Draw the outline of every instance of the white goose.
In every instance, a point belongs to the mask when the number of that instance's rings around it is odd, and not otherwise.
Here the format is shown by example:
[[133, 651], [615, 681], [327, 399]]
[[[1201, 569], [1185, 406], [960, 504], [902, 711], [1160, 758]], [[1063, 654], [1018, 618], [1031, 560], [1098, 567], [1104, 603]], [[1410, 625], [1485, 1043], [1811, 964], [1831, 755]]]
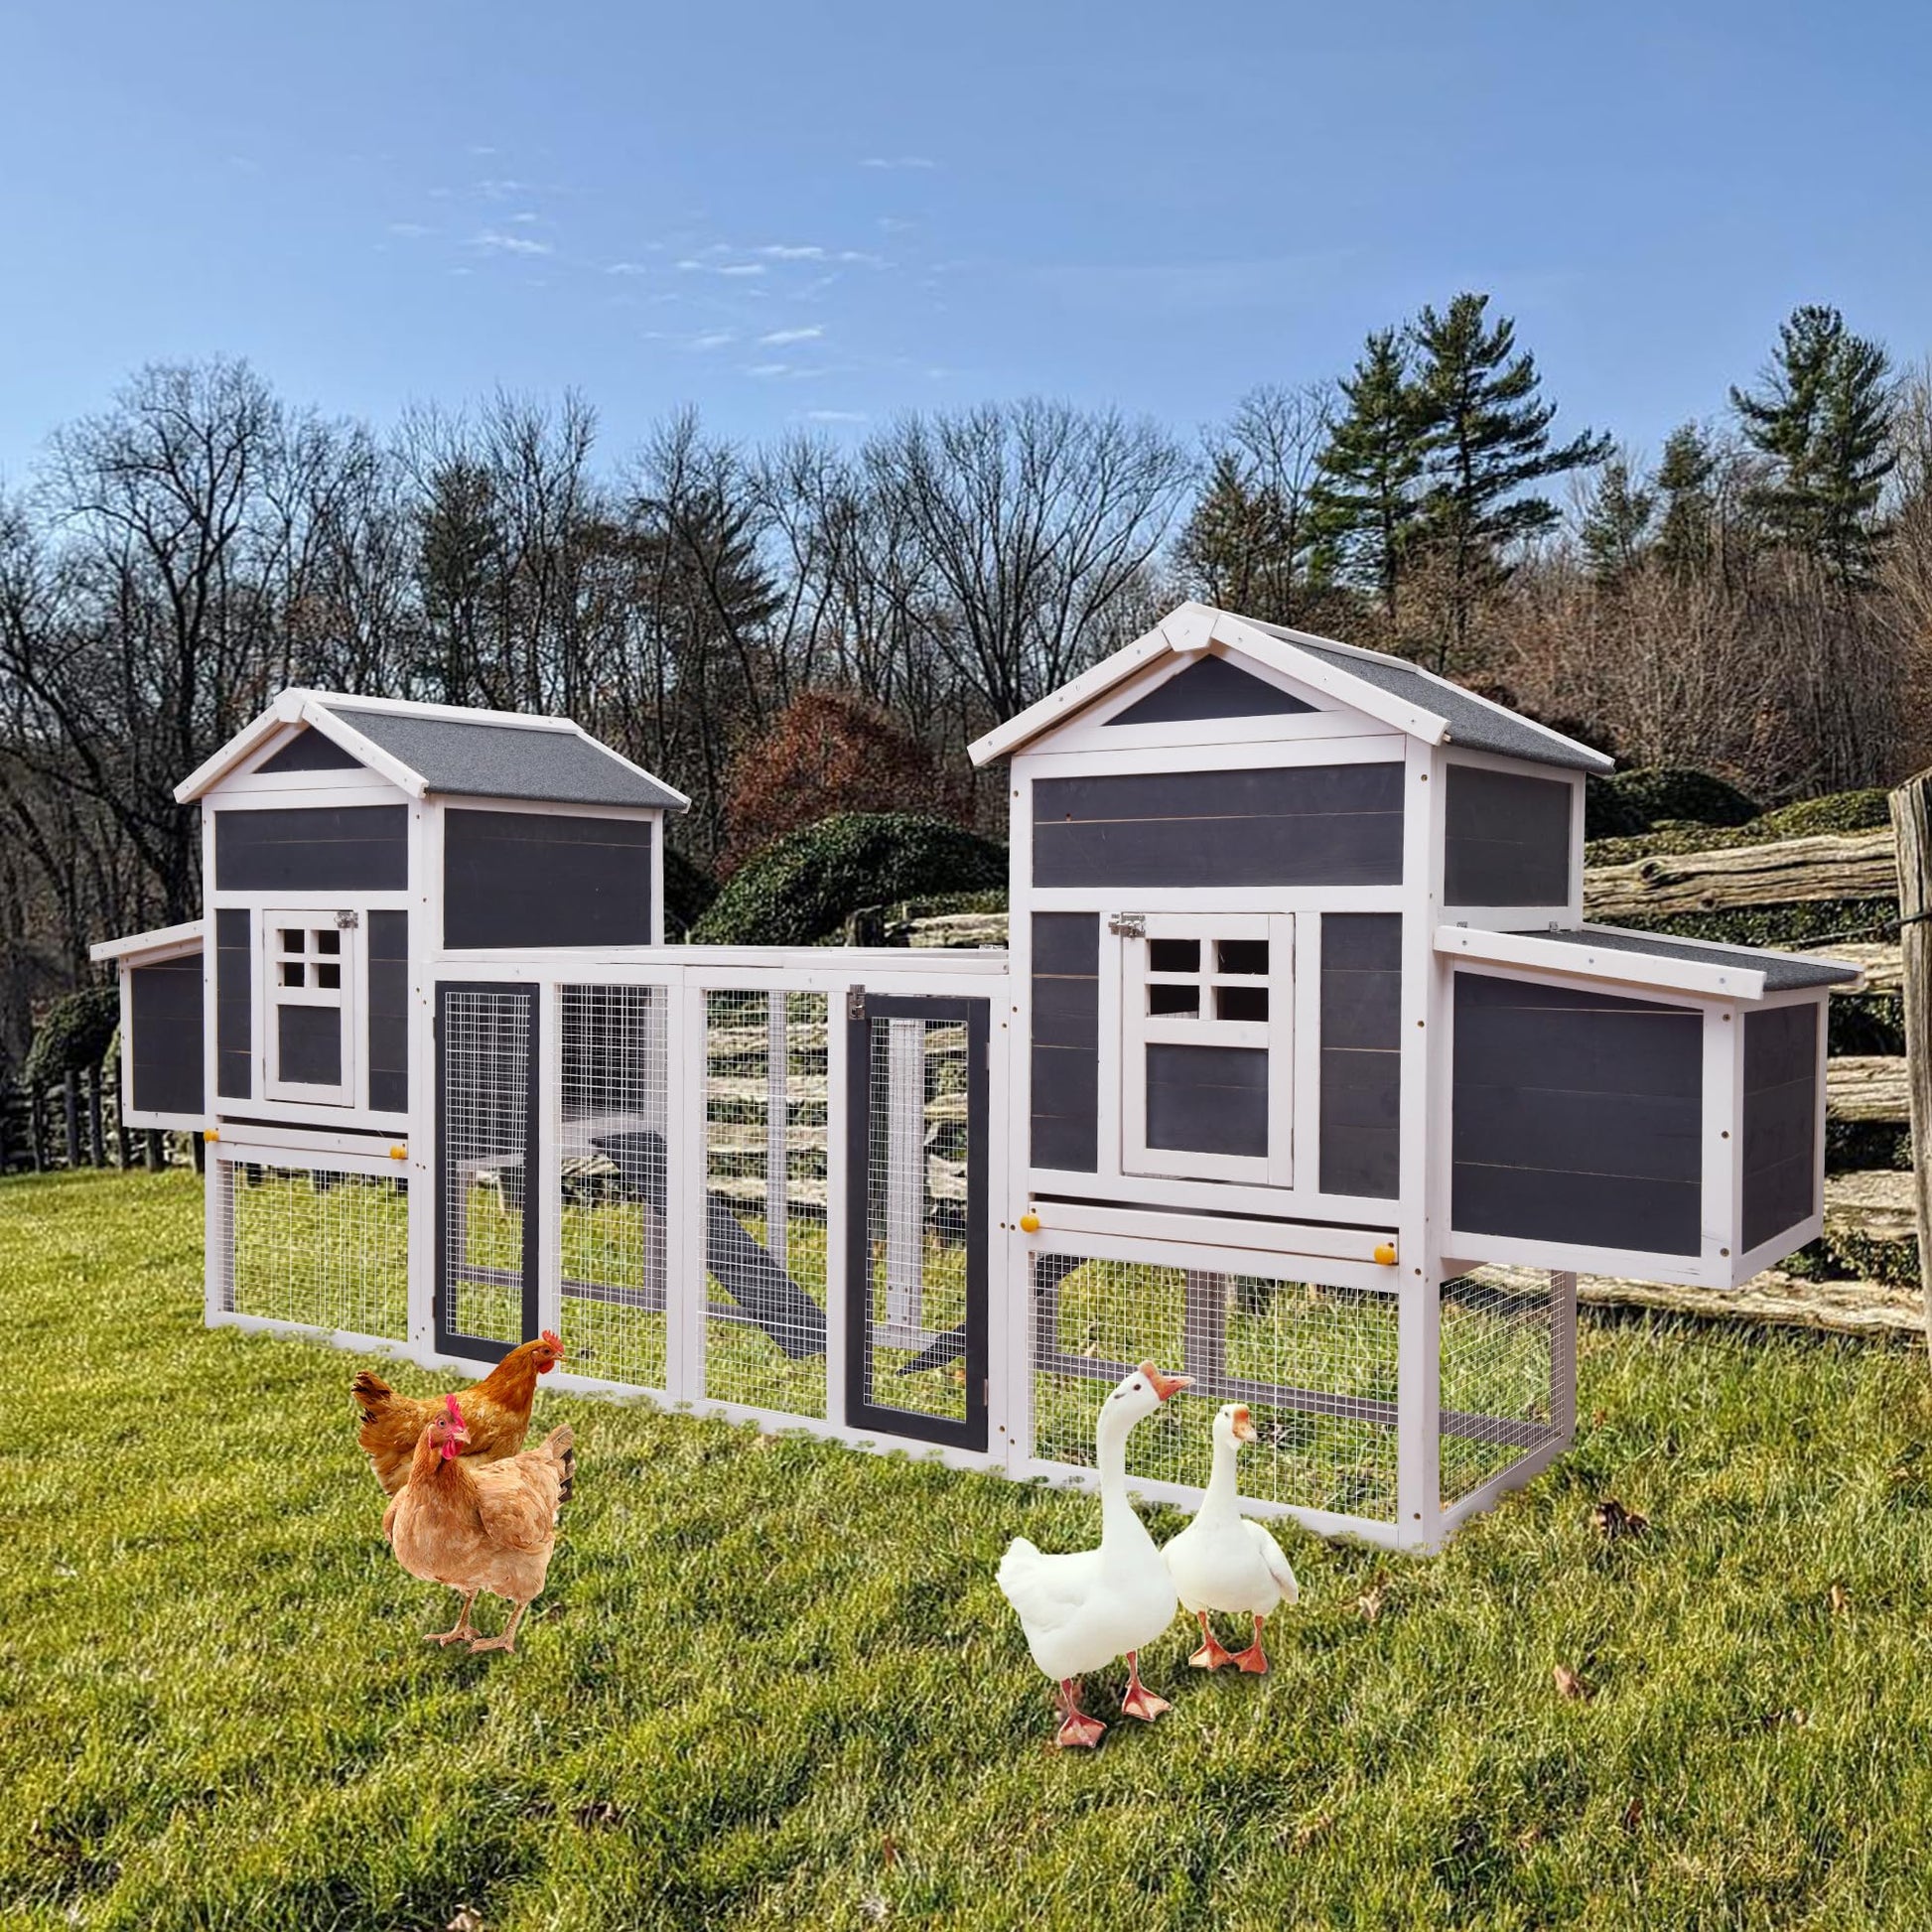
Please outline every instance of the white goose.
[[[1180, 1601], [1198, 1620], [1204, 1643], [1188, 1660], [1193, 1667], [1213, 1670], [1231, 1662], [1244, 1672], [1265, 1673], [1269, 1667], [1260, 1641], [1264, 1619], [1283, 1601], [1293, 1605], [1299, 1600], [1299, 1586], [1291, 1565], [1272, 1536], [1261, 1524], [1239, 1514], [1235, 1468], [1240, 1446], [1257, 1438], [1247, 1406], [1233, 1403], [1218, 1409], [1213, 1424], [1214, 1451], [1210, 1478], [1194, 1520], [1164, 1547], [1163, 1554]], [[1254, 1640], [1246, 1650], [1230, 1653], [1215, 1639], [1209, 1624], [1209, 1611], [1252, 1616]]]
[[1130, 1670], [1122, 1712], [1150, 1722], [1171, 1706], [1141, 1685], [1137, 1651], [1162, 1633], [1175, 1613], [1176, 1591], [1157, 1548], [1126, 1495], [1125, 1443], [1135, 1425], [1191, 1382], [1144, 1363], [1117, 1386], [1102, 1405], [1095, 1432], [1102, 1506], [1102, 1536], [1098, 1549], [1070, 1554], [1042, 1554], [1028, 1538], [1013, 1539], [996, 1574], [999, 1586], [1020, 1616], [1034, 1662], [1057, 1687], [1061, 1718], [1054, 1741], [1059, 1747], [1097, 1745], [1107, 1725], [1079, 1708], [1079, 1679], [1125, 1655]]

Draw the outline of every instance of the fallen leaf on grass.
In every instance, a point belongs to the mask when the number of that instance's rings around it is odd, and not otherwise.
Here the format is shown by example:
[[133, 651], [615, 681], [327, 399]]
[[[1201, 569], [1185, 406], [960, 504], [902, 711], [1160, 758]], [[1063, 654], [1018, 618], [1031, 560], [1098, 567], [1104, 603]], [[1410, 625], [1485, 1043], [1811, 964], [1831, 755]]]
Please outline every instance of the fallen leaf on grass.
[[1295, 1851], [1305, 1851], [1329, 1833], [1333, 1828], [1335, 1821], [1331, 1814], [1324, 1812], [1301, 1822], [1295, 1828], [1289, 1841]]
[[589, 1830], [615, 1828], [622, 1823], [625, 1815], [621, 1807], [608, 1799], [580, 1806], [573, 1814], [573, 1819], [580, 1829]]
[[1637, 1511], [1629, 1509], [1613, 1496], [1600, 1499], [1593, 1509], [1591, 1519], [1593, 1525], [1606, 1541], [1614, 1542], [1624, 1537], [1640, 1535], [1648, 1526], [1647, 1518]]
[[481, 1914], [472, 1905], [462, 1904], [448, 1925], [445, 1932], [485, 1932], [484, 1922]]
[[898, 1854], [898, 1849], [893, 1836], [889, 1834], [884, 1837], [882, 1848], [882, 1861], [889, 1868], [897, 1864]]
[[1835, 1582], [1830, 1587], [1828, 1599], [1831, 1612], [1835, 1614], [1843, 1614], [1849, 1609], [1851, 1600], [1849, 1592], [1841, 1583]]
[[1556, 1689], [1567, 1700], [1587, 1702], [1593, 1696], [1593, 1691], [1577, 1672], [1564, 1665], [1559, 1664], [1554, 1667], [1553, 1678]]
[[1378, 1620], [1384, 1606], [1386, 1587], [1378, 1583], [1356, 1600], [1356, 1608], [1365, 1621], [1372, 1623]]
[[759, 1432], [755, 1439], [754, 1448], [759, 1450], [765, 1450], [777, 1445], [779, 1438], [775, 1434]]
[[1626, 1806], [1622, 1814], [1621, 1822], [1624, 1833], [1634, 1833], [1641, 1822], [1643, 1815], [1643, 1808], [1641, 1800], [1633, 1797]]
[[862, 1898], [859, 1905], [860, 1914], [871, 1923], [883, 1923], [890, 1914], [890, 1905], [883, 1895], [873, 1893]]

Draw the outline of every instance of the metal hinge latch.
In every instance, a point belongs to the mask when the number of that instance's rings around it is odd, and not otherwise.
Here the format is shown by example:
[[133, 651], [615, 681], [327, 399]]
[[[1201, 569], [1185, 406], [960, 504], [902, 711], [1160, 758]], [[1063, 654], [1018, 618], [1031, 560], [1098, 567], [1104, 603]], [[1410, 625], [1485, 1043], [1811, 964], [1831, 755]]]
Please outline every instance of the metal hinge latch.
[[1114, 935], [1138, 939], [1146, 937], [1146, 914], [1134, 912], [1112, 913], [1108, 918], [1108, 930]]
[[335, 912], [335, 923], [338, 929], [345, 930], [358, 928], [359, 922], [359, 912], [353, 908]]
[[846, 1009], [848, 1020], [854, 1022], [862, 1021], [865, 1017], [867, 990], [861, 985], [848, 986], [846, 1000]]

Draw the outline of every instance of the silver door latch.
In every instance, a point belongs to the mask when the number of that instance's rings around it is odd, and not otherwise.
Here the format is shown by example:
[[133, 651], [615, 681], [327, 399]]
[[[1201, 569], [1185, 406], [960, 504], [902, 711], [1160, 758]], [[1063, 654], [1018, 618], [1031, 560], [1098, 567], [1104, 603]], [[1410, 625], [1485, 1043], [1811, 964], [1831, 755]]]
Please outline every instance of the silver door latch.
[[347, 930], [357, 928], [359, 924], [359, 913], [356, 909], [337, 910], [335, 917], [335, 923], [338, 929]]
[[846, 1001], [846, 1013], [849, 1021], [856, 1022], [864, 1020], [866, 1005], [866, 989], [861, 985], [848, 986]]
[[1108, 916], [1108, 931], [1118, 936], [1140, 939], [1146, 937], [1146, 915], [1139, 913], [1115, 913]]

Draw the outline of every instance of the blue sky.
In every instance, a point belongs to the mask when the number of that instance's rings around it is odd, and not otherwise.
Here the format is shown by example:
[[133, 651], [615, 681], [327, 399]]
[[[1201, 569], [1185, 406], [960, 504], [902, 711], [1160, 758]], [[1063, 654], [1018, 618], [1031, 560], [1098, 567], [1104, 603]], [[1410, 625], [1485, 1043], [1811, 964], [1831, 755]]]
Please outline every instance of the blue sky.
[[805, 427], [849, 436], [901, 410], [1036, 392], [1152, 413], [1190, 433], [1261, 381], [1297, 382], [1344, 368], [1367, 330], [1473, 286], [1515, 317], [1571, 429], [1590, 424], [1652, 448], [1677, 419], [1718, 412], [1797, 301], [1830, 300], [1906, 361], [1932, 349], [1932, 255], [1923, 242], [1932, 122], [1923, 109], [1932, 21], [1921, 8], [1757, 4], [1420, 4], [1180, 7], [976, 0], [972, 6], [262, 4], [43, 3], [9, 9], [1, 137], [0, 477], [18, 482], [49, 429], [99, 404], [143, 360], [241, 353], [292, 397], [384, 423], [410, 402], [580, 388], [597, 404], [613, 464], [667, 410], [692, 402], [718, 431], [750, 438]]

